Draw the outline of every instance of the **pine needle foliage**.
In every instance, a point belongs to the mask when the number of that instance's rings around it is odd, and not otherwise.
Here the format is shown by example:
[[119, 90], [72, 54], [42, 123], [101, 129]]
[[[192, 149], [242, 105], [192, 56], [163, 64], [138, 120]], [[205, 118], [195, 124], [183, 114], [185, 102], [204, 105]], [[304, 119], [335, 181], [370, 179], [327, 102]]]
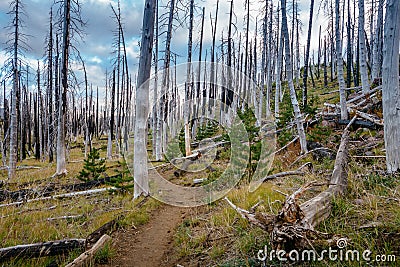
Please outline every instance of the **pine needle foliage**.
[[93, 180], [98, 180], [106, 170], [105, 161], [105, 159], [100, 159], [99, 149], [93, 148], [91, 152], [88, 155], [87, 159], [84, 160], [84, 164], [83, 168], [79, 173], [78, 178], [83, 181], [86, 182]]

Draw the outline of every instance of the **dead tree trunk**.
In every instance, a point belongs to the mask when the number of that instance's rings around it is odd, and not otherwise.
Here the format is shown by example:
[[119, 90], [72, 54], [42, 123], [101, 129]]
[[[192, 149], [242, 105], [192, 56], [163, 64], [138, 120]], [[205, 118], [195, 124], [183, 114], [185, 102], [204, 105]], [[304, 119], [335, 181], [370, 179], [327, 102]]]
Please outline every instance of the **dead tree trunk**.
[[385, 25], [384, 34], [384, 54], [382, 76], [382, 96], [384, 125], [384, 133], [386, 152], [386, 156], [387, 172], [392, 173], [400, 171], [400, 151], [398, 148], [398, 143], [400, 139], [400, 105], [399, 68], [399, 51], [400, 29], [400, 2], [397, 0], [387, 0]]
[[338, 73], [339, 87], [341, 114], [341, 119], [345, 121], [348, 117], [348, 115], [346, 105], [346, 97], [345, 84], [343, 67], [342, 48], [341, 30], [340, 25], [340, 2], [339, 0], [335, 0], [336, 18], [335, 28], [336, 32], [336, 57]]
[[5, 248], [0, 249], [0, 262], [12, 258], [22, 256], [27, 258], [49, 256], [60, 255], [78, 248], [84, 248], [85, 244], [85, 239], [64, 239], [66, 240], [49, 241], [49, 242], [21, 245]]
[[310, 47], [312, 29], [313, 19], [314, 4], [314, 0], [311, 0], [310, 5], [310, 13], [309, 22], [308, 33], [306, 50], [304, 62], [303, 82], [303, 108], [307, 108], [307, 88], [308, 68], [309, 63]]
[[54, 127], [53, 118], [53, 97], [52, 99], [53, 93], [53, 15], [52, 10], [51, 8], [50, 15], [50, 28], [49, 32], [48, 55], [48, 84], [47, 88], [48, 106], [48, 115], [49, 113], [48, 120], [48, 150], [49, 162], [53, 162], [53, 145], [54, 135], [53, 131]]
[[367, 64], [366, 59], [367, 61], [366, 48], [365, 42], [364, 25], [364, 0], [360, 0], [358, 1], [359, 9], [359, 34], [358, 39], [359, 37], [360, 57], [360, 65], [361, 75], [362, 89], [363, 93], [367, 93], [370, 89], [368, 75]]
[[190, 113], [191, 107], [189, 106], [191, 102], [192, 96], [193, 87], [192, 74], [192, 57], [193, 31], [194, 9], [194, 0], [191, 0], [190, 3], [189, 26], [188, 48], [187, 69], [186, 75], [185, 92], [185, 100], [186, 102], [184, 106], [184, 124], [185, 122], [184, 128], [185, 150], [186, 156], [189, 156], [191, 153], [191, 147], [190, 145], [191, 141], [190, 134], [190, 127], [189, 122], [191, 114]]
[[68, 78], [68, 67], [70, 39], [70, 13], [71, 5], [70, 0], [64, 0], [63, 31], [62, 56], [61, 73], [62, 91], [59, 100], [60, 100], [58, 112], [59, 113], [58, 120], [57, 150], [57, 167], [55, 175], [61, 175], [67, 173], [66, 166], [66, 146], [65, 141], [66, 137], [65, 134], [66, 130], [65, 126], [66, 122], [67, 102]]
[[281, 0], [282, 20], [282, 31], [284, 39], [285, 45], [285, 52], [287, 71], [287, 78], [290, 92], [291, 100], [294, 111], [295, 120], [297, 127], [301, 148], [302, 153], [307, 152], [307, 145], [302, 116], [297, 99], [295, 90], [293, 82], [292, 60], [292, 56], [290, 52], [289, 40], [289, 36], [287, 23], [286, 8], [286, 0]]
[[14, 32], [13, 55], [12, 68], [13, 78], [13, 88], [11, 94], [11, 99], [10, 122], [10, 151], [9, 160], [8, 179], [14, 179], [15, 175], [17, 156], [17, 102], [17, 92], [19, 89], [19, 83], [18, 60], [18, 55], [20, 32], [20, 16], [20, 4], [19, 0], [15, 0], [14, 13], [15, 16], [14, 21]]
[[149, 192], [148, 169], [147, 162], [146, 135], [147, 121], [149, 105], [149, 85], [148, 81], [150, 76], [151, 69], [152, 53], [154, 33], [155, 10], [156, 0], [146, 0], [145, 3], [143, 21], [141, 46], [137, 85], [136, 102], [136, 111], [135, 113], [136, 119], [134, 135], [135, 139], [134, 146], [134, 150], [135, 154], [134, 159], [134, 198], [136, 198], [143, 194], [147, 196]]

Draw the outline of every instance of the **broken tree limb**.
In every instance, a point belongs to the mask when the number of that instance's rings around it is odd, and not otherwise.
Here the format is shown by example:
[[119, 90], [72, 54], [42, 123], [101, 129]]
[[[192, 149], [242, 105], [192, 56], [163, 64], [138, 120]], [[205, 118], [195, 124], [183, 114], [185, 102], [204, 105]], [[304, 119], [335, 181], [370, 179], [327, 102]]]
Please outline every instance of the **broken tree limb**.
[[14, 247], [0, 248], [0, 262], [7, 260], [11, 258], [20, 257], [32, 258], [37, 257], [51, 256], [64, 254], [72, 250], [77, 249], [83, 249], [85, 245], [85, 239], [66, 239], [62, 240], [52, 241], [47, 242], [30, 244], [13, 246]]
[[110, 235], [104, 234], [93, 246], [93, 247], [83, 253], [77, 258], [72, 262], [66, 265], [65, 267], [76, 267], [87, 266], [88, 263], [92, 260], [96, 253], [98, 251], [106, 245], [111, 239]]
[[270, 175], [265, 177], [260, 181], [265, 182], [267, 182], [266, 181], [278, 178], [289, 176], [302, 176], [306, 173], [300, 170], [293, 170], [295, 171], [290, 171], [282, 172], [275, 174]]
[[293, 162], [288, 166], [291, 167], [296, 163], [307, 156], [308, 154], [313, 153], [320, 150], [326, 151], [327, 150], [334, 152], [334, 151], [328, 148], [322, 147], [320, 147], [310, 150], [307, 152], [301, 155]]
[[108, 188], [95, 189], [84, 191], [73, 192], [69, 193], [56, 195], [45, 197], [37, 198], [33, 199], [29, 199], [25, 201], [21, 201], [3, 204], [0, 204], [0, 208], [4, 207], [15, 206], [23, 204], [32, 202], [48, 200], [55, 199], [68, 198], [78, 196], [90, 195], [95, 194], [102, 193], [111, 190], [118, 190], [118, 188], [112, 187], [106, 187]]
[[273, 154], [277, 154], [285, 149], [292, 144], [298, 140], [299, 136], [297, 135], [296, 137], [284, 146], [278, 150], [273, 153]]
[[207, 142], [214, 141], [223, 137], [222, 135], [218, 135], [213, 137], [202, 139], [204, 140], [192, 142], [191, 145], [193, 147], [197, 147], [199, 146], [201, 142]]
[[241, 215], [241, 217], [247, 220], [251, 223], [258, 226], [263, 229], [267, 231], [271, 230], [271, 223], [273, 222], [274, 216], [266, 214], [262, 214], [265, 215], [264, 220], [260, 220], [260, 218], [255, 214], [236, 206], [236, 205], [231, 202], [226, 196], [224, 200], [236, 211]]

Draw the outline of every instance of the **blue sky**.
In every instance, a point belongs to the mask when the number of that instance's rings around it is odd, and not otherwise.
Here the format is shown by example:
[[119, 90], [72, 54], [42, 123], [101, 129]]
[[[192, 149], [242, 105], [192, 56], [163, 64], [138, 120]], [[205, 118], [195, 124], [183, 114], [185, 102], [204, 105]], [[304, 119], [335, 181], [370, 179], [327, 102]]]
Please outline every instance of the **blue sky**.
[[[84, 39], [75, 44], [84, 58], [88, 74], [88, 81], [95, 86], [104, 87], [105, 79], [104, 74], [106, 69], [111, 70], [112, 54], [113, 31], [116, 27], [116, 23], [112, 17], [111, 4], [116, 8], [116, 0], [81, 0], [83, 9], [82, 16], [88, 23], [85, 32]], [[36, 61], [43, 59], [45, 48], [45, 40], [48, 30], [50, 8], [53, 2], [52, 0], [21, 0], [25, 7], [26, 17], [24, 17], [25, 25], [23, 32], [30, 35], [29, 40], [31, 50], [26, 53], [27, 60], [33, 67], [37, 65]], [[132, 72], [132, 76], [136, 74], [139, 52], [139, 45], [144, 0], [121, 0], [121, 11], [124, 24], [125, 35], [127, 46], [129, 68]], [[202, 1], [195, 1], [199, 7], [196, 14], [194, 33], [194, 58], [197, 59], [198, 44], [200, 27], [201, 22], [200, 17], [201, 7], [206, 6], [206, 15], [204, 39], [204, 55], [206, 50], [210, 51], [211, 39], [210, 13], [215, 14], [216, 0], [204, 0]], [[9, 10], [9, 0], [0, 0], [0, 7], [0, 62], [2, 66], [5, 58], [3, 51], [7, 37], [7, 31], [4, 29], [12, 18], [6, 14]], [[183, 23], [183, 28], [176, 29], [173, 34], [172, 50], [179, 55], [178, 62], [186, 59], [187, 50], [186, 46], [188, 35], [187, 25]], [[221, 39], [221, 31], [226, 37], [229, 6], [229, 0], [220, 0], [220, 8], [217, 33], [217, 44]], [[308, 22], [309, 0], [300, 0], [300, 18], [304, 24], [301, 41], [304, 46]], [[234, 8], [239, 32], [243, 29], [244, 6], [242, 0], [234, 0]], [[254, 34], [255, 17], [259, 16], [261, 4], [258, 0], [251, 0], [252, 26], [251, 38]], [[166, 12], [164, 0], [160, 0], [160, 14]], [[326, 23], [326, 19], [320, 15], [317, 19], [316, 14], [314, 18], [319, 23]], [[160, 51], [163, 51], [164, 35], [160, 40]], [[318, 27], [314, 24], [313, 36], [317, 36]], [[317, 42], [313, 41], [312, 47], [317, 48]], [[273, 0], [275, 7], [279, 1]], [[318, 1], [316, 1], [316, 10], [318, 7]], [[76, 71], [79, 75], [78, 65]]]

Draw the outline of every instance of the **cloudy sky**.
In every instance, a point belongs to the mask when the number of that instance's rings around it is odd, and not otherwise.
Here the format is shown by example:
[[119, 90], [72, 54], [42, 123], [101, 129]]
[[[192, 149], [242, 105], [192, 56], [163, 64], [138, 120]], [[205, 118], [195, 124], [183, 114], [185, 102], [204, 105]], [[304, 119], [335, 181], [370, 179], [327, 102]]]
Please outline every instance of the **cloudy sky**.
[[[116, 6], [116, 0], [79, 0], [82, 4], [82, 18], [88, 23], [84, 31], [84, 39], [75, 44], [85, 61], [89, 82], [95, 86], [104, 87], [106, 70], [112, 70], [113, 32], [116, 28], [116, 23], [112, 16], [110, 4]], [[32, 67], [37, 66], [37, 59], [42, 61], [46, 45], [45, 42], [49, 26], [49, 12], [54, 0], [21, 0], [26, 14], [23, 18], [25, 27], [22, 32], [30, 35], [28, 42], [31, 48], [26, 54], [26, 59]], [[128, 63], [133, 75], [137, 67], [143, 8], [144, 0], [121, 0], [121, 10], [124, 26], [124, 32], [127, 45]], [[211, 39], [210, 12], [214, 18], [216, 4], [216, 0], [207, 0], [199, 1], [195, 0], [197, 5], [194, 34], [194, 54], [197, 54], [201, 20], [200, 15], [202, 6], [206, 7], [206, 15], [204, 39], [204, 52], [210, 49]], [[7, 57], [4, 53], [9, 30], [5, 29], [12, 19], [7, 13], [10, 9], [9, 0], [0, 0], [0, 62], [1, 66]], [[186, 45], [188, 36], [187, 24], [183, 23], [181, 27], [177, 27], [173, 34], [172, 51], [178, 54], [178, 61], [184, 61], [187, 53]], [[217, 39], [221, 41], [221, 31], [226, 36], [229, 17], [229, 10], [230, 2], [226, 0], [220, 0], [220, 8], [218, 20]], [[301, 35], [301, 44], [305, 44], [309, 12], [309, 0], [299, 0], [300, 18], [304, 26]], [[243, 30], [245, 10], [243, 0], [234, 0], [235, 19], [238, 32]], [[251, 38], [254, 34], [254, 29], [256, 18], [260, 19], [261, 5], [259, 0], [251, 0], [252, 31]], [[317, 37], [318, 31], [318, 24], [326, 24], [326, 19], [316, 11], [314, 18], [313, 36]], [[165, 6], [166, 0], [160, 0], [160, 14], [168, 12]], [[311, 47], [317, 50], [318, 44], [315, 37]], [[163, 41], [166, 37], [162, 36], [160, 40], [160, 51], [163, 51]], [[275, 7], [279, 1], [273, 0]], [[318, 0], [315, 9], [318, 10]]]

